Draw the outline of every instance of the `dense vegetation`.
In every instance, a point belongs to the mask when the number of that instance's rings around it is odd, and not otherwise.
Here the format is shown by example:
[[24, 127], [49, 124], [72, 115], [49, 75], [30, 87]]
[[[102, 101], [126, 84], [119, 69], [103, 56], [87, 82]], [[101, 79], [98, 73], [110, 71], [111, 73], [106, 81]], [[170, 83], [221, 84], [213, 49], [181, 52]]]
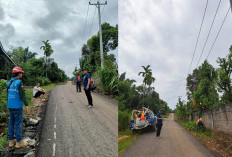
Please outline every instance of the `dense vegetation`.
[[[118, 90], [117, 86], [118, 84], [118, 79], [117, 64], [116, 59], [114, 54], [110, 54], [109, 52], [116, 49], [118, 46], [118, 26], [111, 26], [107, 23], [103, 23], [102, 26], [103, 50], [104, 62], [103, 64], [105, 69], [102, 69], [101, 66], [99, 38], [99, 33], [97, 33], [97, 35], [92, 36], [87, 42], [87, 43], [83, 45], [81, 50], [82, 54], [80, 60], [79, 58], [80, 67], [78, 70], [76, 67], [74, 71], [79, 70], [82, 77], [82, 73], [83, 69], [88, 69], [88, 71], [92, 76], [94, 81], [98, 88], [99, 90], [99, 88], [107, 94], [117, 96]], [[75, 71], [74, 74], [75, 76]]]
[[119, 131], [121, 131], [125, 130], [129, 128], [129, 123], [131, 112], [134, 109], [139, 109], [143, 107], [147, 107], [152, 110], [155, 114], [157, 113], [159, 109], [163, 109], [164, 113], [169, 113], [170, 109], [165, 101], [160, 98], [158, 93], [155, 91], [154, 87], [151, 87], [152, 83], [156, 80], [155, 79], [152, 75], [152, 72], [149, 65], [147, 66], [142, 66], [144, 71], [138, 73], [143, 76], [143, 84], [138, 86], [134, 84], [135, 80], [126, 79], [126, 72], [121, 74], [119, 78], [118, 88], [119, 92], [118, 100], [119, 106]]
[[[41, 83], [41, 85], [46, 85], [52, 82], [61, 82], [66, 80], [67, 78], [64, 71], [59, 68], [58, 69], [58, 64], [53, 60], [55, 59], [48, 57], [52, 54], [51, 53], [47, 53], [47, 51], [52, 51], [51, 46], [49, 43], [50, 48], [45, 48], [48, 44], [48, 41], [45, 41], [45, 46], [41, 46], [44, 48], [44, 54], [45, 56], [46, 57], [36, 58], [37, 53], [29, 51], [29, 47], [25, 48], [19, 47], [12, 49], [12, 51], [7, 53], [17, 65], [22, 68], [24, 72], [22, 80], [23, 80], [24, 85], [30, 86], [34, 86], [37, 82]], [[11, 71], [12, 70], [8, 71], [8, 78], [5, 79], [10, 79], [11, 75]], [[46, 50], [49, 49], [51, 50]]]
[[229, 49], [229, 53], [226, 57], [222, 58], [218, 58], [217, 61], [219, 68], [215, 68], [205, 60], [199, 68], [194, 69], [192, 73], [188, 75], [186, 87], [187, 91], [187, 96], [188, 100], [185, 104], [180, 98], [176, 106], [177, 114], [179, 118], [183, 119], [186, 114], [192, 114], [194, 111], [199, 113], [201, 116], [201, 111], [206, 109], [210, 109], [225, 104], [232, 102], [232, 84], [231, 80], [232, 66], [232, 45]]
[[[37, 82], [42, 85], [45, 90], [49, 90], [53, 88], [56, 84], [53, 83], [62, 82], [68, 79], [63, 70], [59, 69], [57, 64], [54, 59], [50, 58], [52, 48], [48, 40], [47, 40], [42, 47], [44, 51], [45, 57], [36, 58], [37, 53], [29, 51], [29, 47], [25, 48], [19, 47], [12, 49], [8, 54], [11, 58], [18, 66], [22, 68], [24, 72], [22, 80], [25, 86], [35, 86]], [[0, 125], [1, 123], [0, 130], [0, 134], [6, 132], [7, 122], [9, 111], [8, 113], [7, 106], [7, 97], [6, 86], [7, 80], [10, 80], [12, 76], [12, 68], [16, 65], [13, 65], [4, 55], [0, 54], [1, 63], [0, 72]], [[25, 92], [29, 106], [31, 107], [32, 105], [31, 99], [33, 96], [32, 92], [32, 88], [25, 88]], [[7, 136], [5, 135], [0, 137], [0, 150], [7, 142]], [[49, 86], [43, 86], [47, 84]]]

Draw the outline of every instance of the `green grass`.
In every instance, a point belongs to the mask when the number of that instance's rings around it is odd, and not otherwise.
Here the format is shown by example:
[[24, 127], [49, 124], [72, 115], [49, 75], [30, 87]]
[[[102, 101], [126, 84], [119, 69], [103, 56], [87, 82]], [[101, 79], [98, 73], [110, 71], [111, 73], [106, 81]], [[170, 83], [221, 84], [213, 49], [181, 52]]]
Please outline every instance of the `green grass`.
[[0, 137], [0, 150], [6, 145], [8, 141], [7, 140], [7, 135], [3, 135], [5, 136]]
[[118, 156], [121, 156], [122, 154], [126, 149], [127, 148], [132, 145], [133, 142], [138, 138], [139, 134], [132, 134], [134, 133], [130, 130], [125, 130], [127, 131], [123, 131], [119, 132], [119, 138], [126, 135], [129, 136], [128, 138], [118, 143]]
[[[8, 117], [7, 107], [6, 104], [7, 104], [6, 97], [7, 97], [6, 90], [5, 90], [1, 93], [0, 94], [0, 109], [1, 109], [0, 111], [1, 115], [0, 113], [0, 118], [5, 114], [7, 114]], [[33, 106], [32, 102], [31, 101], [32, 97], [33, 99], [33, 88], [26, 88], [25, 91], [26, 96], [29, 106]], [[59, 85], [63, 85], [66, 83], [53, 83], [51, 84], [50, 84], [46, 86], [42, 86], [41, 88], [46, 89], [44, 90], [48, 91]], [[0, 137], [0, 151], [4, 146], [4, 145], [8, 143], [7, 135], [3, 135], [5, 136]], [[5, 131], [6, 133], [7, 131], [7, 127]]]
[[0, 137], [0, 151], [3, 147], [4, 149], [4, 147], [8, 142], [7, 134], [8, 130], [7, 128], [5, 131], [5, 134], [4, 135]]

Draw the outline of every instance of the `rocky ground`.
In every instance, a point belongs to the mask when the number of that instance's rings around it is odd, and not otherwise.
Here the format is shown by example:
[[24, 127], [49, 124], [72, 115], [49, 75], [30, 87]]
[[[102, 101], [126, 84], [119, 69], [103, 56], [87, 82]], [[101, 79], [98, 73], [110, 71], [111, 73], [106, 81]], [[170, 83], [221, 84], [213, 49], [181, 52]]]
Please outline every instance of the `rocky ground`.
[[30, 112], [29, 114], [25, 114], [24, 112], [23, 126], [22, 133], [24, 138], [28, 141], [29, 144], [30, 145], [24, 148], [20, 148], [18, 149], [14, 147], [10, 148], [8, 147], [8, 143], [0, 152], [0, 156], [3, 157], [34, 157], [35, 155], [36, 149], [39, 142], [42, 129], [43, 121], [46, 110], [47, 99], [38, 99], [32, 98], [31, 102], [32, 101], [34, 105], [31, 107], [30, 108]]

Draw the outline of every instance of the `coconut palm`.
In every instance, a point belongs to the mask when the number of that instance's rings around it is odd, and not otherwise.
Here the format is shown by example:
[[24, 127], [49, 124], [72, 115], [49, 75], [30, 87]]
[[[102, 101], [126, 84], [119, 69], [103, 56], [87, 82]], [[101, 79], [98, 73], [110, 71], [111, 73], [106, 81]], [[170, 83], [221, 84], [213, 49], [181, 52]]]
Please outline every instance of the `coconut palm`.
[[53, 50], [49, 42], [49, 40], [45, 41], [41, 41], [44, 43], [44, 46], [42, 46], [39, 48], [44, 50], [45, 60], [45, 64], [46, 76], [47, 78], [47, 58], [50, 57], [53, 52]]
[[139, 76], [142, 75], [143, 79], [144, 86], [143, 93], [144, 93], [143, 100], [143, 106], [144, 104], [144, 99], [146, 92], [145, 94], [145, 89], [147, 86], [148, 84], [148, 90], [150, 94], [150, 91], [151, 87], [150, 89], [151, 84], [155, 81], [155, 79], [152, 75], [152, 70], [150, 69], [150, 65], [145, 66], [147, 67], [143, 66], [142, 67], [144, 71], [138, 73], [140, 74], [138, 74]]

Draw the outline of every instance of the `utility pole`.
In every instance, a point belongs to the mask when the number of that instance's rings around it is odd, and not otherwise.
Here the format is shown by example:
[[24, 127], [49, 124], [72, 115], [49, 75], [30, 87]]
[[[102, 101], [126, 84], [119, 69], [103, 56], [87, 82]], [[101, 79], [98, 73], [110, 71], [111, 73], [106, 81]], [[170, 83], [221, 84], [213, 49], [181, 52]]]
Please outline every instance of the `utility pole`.
[[230, 0], [231, 12], [232, 10], [232, 0]]
[[104, 69], [104, 65], [103, 64], [104, 60], [103, 51], [102, 36], [101, 20], [101, 14], [100, 9], [101, 5], [107, 5], [107, 0], [105, 3], [101, 3], [98, 1], [97, 3], [93, 3], [89, 2], [89, 5], [95, 5], [98, 9], [99, 24], [99, 29], [100, 43], [100, 48], [101, 62], [101, 68]]

